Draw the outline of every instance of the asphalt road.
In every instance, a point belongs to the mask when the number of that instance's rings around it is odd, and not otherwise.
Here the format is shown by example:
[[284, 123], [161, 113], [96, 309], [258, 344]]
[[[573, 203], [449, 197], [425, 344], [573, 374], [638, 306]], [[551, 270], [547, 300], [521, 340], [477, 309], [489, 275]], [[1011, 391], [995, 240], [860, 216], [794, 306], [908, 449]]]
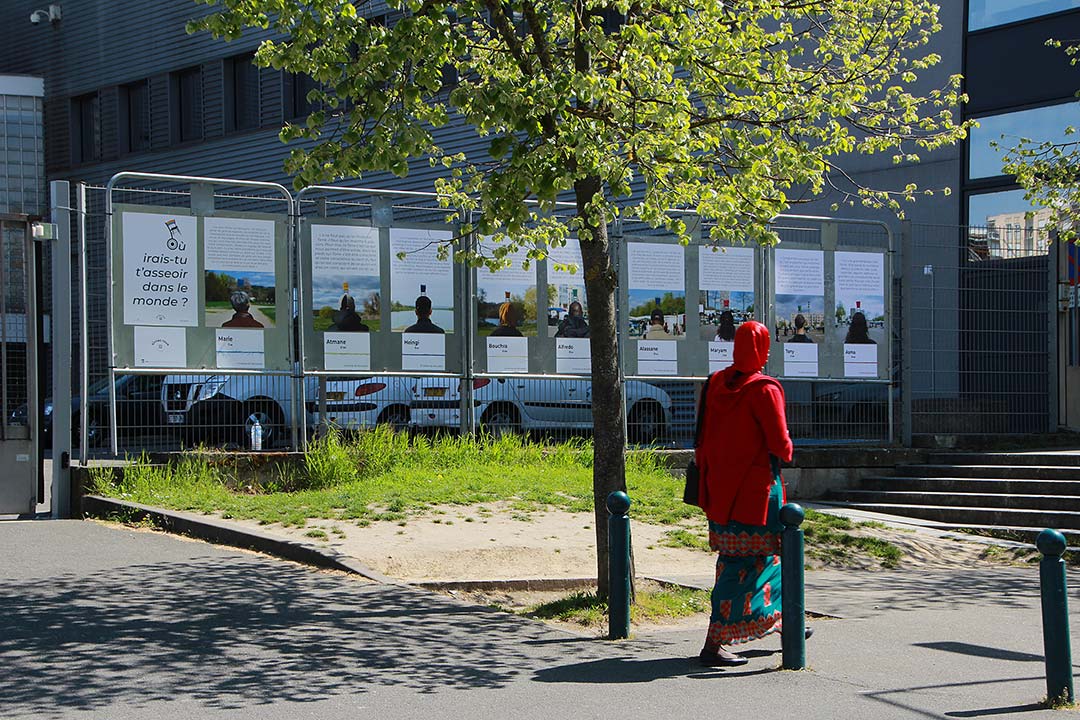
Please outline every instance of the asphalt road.
[[0, 718], [380, 718], [468, 718], [472, 720], [617, 717], [621, 720], [720, 717], [887, 718], [974, 717], [1023, 713], [1023, 718], [1062, 717], [1033, 705], [1044, 693], [1037, 598], [1031, 591], [1032, 571], [811, 574], [809, 601], [846, 618], [821, 621], [809, 645], [809, 672], [777, 672], [779, 640], [772, 636], [749, 647], [750, 665], [735, 671], [709, 671], [690, 659], [700, 647], [702, 631], [663, 633], [618, 644], [583, 638], [494, 611], [409, 588], [376, 584], [180, 538], [77, 521], [0, 522]]

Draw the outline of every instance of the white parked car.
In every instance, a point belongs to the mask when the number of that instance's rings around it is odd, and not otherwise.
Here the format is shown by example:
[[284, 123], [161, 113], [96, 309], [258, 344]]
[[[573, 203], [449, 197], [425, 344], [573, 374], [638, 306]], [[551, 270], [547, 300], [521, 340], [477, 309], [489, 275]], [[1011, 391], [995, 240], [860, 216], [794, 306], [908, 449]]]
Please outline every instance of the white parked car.
[[[507, 432], [524, 432], [538, 430], [562, 430], [587, 431], [592, 429], [592, 387], [590, 379], [570, 379], [480, 378], [474, 380], [475, 423], [480, 429], [495, 435]], [[413, 381], [411, 408], [411, 425], [420, 428], [460, 428], [462, 423], [459, 381], [455, 378], [420, 378]], [[625, 383], [628, 438], [635, 443], [650, 443], [662, 438], [671, 422], [672, 400], [665, 391], [639, 380]]]
[[[280, 446], [289, 442], [293, 413], [292, 393], [295, 387], [294, 380], [286, 376], [262, 375], [221, 375], [177, 374], [166, 376], [162, 383], [161, 398], [167, 426], [179, 432], [187, 445], [224, 442], [247, 446], [253, 424], [258, 421], [262, 428], [264, 447]], [[304, 383], [310, 411], [310, 400], [317, 388], [317, 379], [308, 377]], [[313, 427], [314, 419], [309, 412], [303, 414], [307, 429]]]
[[[409, 427], [410, 415], [411, 385], [417, 381], [413, 378], [386, 376], [372, 376], [357, 378], [328, 378], [326, 385], [326, 419], [329, 424], [347, 430], [373, 426], [377, 424], [386, 424], [398, 430], [404, 430]], [[318, 419], [319, 399], [317, 390], [309, 401], [309, 408]]]

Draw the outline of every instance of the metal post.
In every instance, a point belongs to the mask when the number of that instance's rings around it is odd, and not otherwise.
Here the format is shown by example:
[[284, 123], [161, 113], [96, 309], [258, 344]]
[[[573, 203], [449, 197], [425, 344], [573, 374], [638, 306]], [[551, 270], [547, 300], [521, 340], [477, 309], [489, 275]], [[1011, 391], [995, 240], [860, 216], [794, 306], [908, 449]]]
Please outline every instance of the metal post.
[[58, 230], [52, 250], [52, 407], [52, 518], [65, 518], [70, 516], [71, 386], [71, 252], [70, 193], [68, 181], [54, 181], [50, 183], [51, 199], [50, 215]]
[[914, 283], [910, 260], [913, 256], [912, 250], [911, 225], [909, 221], [903, 221], [901, 233], [901, 327], [901, 386], [902, 420], [901, 424], [902, 444], [906, 447], [911, 447], [913, 442], [912, 383], [912, 334], [911, 330], [913, 306], [912, 298]]
[[804, 575], [804, 534], [800, 527], [805, 515], [803, 508], [795, 503], [787, 503], [780, 509], [780, 519], [783, 524], [781, 573], [782, 595], [782, 643], [783, 669], [800, 670], [806, 667]]
[[1041, 603], [1048, 703], [1067, 702], [1074, 702], [1074, 692], [1067, 601], [1066, 568], [1062, 556], [1067, 546], [1065, 538], [1058, 530], [1044, 529], [1037, 538], [1036, 544], [1043, 557], [1040, 562]]
[[630, 527], [628, 513], [631, 502], [626, 493], [621, 491], [614, 491], [607, 496], [606, 505], [610, 515], [608, 523], [609, 577], [609, 639], [624, 639], [629, 636], [631, 587], [630, 568]]
[[[87, 184], [80, 182], [77, 186], [77, 216], [79, 240], [80, 302], [80, 379], [79, 384], [80, 396], [85, 404], [88, 397], [89, 379], [89, 357], [88, 280], [87, 225]], [[83, 467], [87, 466], [89, 460], [88, 433], [89, 413], [84, 411], [79, 413], [80, 462]]]

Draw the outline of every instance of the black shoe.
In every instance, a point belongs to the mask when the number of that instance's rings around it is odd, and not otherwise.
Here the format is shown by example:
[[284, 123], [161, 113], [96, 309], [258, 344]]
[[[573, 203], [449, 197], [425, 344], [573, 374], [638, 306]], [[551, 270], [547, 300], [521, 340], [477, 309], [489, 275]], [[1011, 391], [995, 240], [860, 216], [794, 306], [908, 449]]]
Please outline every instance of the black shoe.
[[810, 627], [805, 627], [804, 634], [804, 639], [810, 639], [814, 633], [814, 628]]
[[707, 667], [733, 667], [745, 665], [749, 662], [748, 658], [740, 655], [729, 653], [722, 655], [716, 652], [703, 649], [699, 655], [699, 660], [701, 664]]

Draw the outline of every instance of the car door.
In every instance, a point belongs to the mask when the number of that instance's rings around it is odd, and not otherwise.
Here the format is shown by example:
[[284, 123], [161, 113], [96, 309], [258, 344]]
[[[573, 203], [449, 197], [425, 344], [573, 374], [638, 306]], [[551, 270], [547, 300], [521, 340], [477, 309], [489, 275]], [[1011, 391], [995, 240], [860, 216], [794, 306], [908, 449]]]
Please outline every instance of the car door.
[[520, 399], [526, 414], [538, 423], [548, 427], [556, 426], [587, 427], [591, 425], [591, 381], [576, 379], [553, 379], [551, 380], [529, 380], [517, 381]]

